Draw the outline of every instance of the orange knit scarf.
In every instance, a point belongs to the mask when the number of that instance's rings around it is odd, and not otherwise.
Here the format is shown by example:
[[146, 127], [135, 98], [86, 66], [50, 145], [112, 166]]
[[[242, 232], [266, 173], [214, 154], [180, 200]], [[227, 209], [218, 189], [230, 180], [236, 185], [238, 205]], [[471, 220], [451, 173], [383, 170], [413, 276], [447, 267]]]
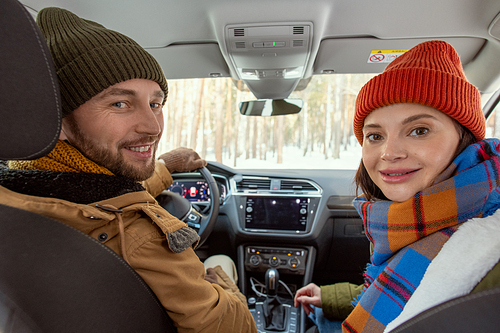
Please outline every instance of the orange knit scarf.
[[8, 165], [11, 169], [34, 170], [42, 170], [64, 172], [79, 172], [112, 175], [114, 174], [104, 167], [100, 166], [87, 158], [79, 151], [74, 147], [65, 141], [59, 140], [53, 150], [47, 155], [41, 158], [35, 160], [19, 161], [9, 161]]

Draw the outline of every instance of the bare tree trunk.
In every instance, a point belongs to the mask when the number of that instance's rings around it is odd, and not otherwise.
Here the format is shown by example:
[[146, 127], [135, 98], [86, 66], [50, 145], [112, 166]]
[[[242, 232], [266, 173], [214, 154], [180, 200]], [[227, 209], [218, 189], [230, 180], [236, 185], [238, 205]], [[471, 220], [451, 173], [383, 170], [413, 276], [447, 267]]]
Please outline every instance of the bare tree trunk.
[[315, 132], [311, 129], [309, 132], [309, 137], [308, 142], [309, 140], [310, 149], [311, 153], [314, 152], [316, 143], [315, 136]]
[[202, 102], [205, 82], [205, 78], [201, 78], [199, 84], [199, 89], [198, 96], [196, 102], [196, 107], [194, 112], [193, 123], [191, 134], [190, 147], [195, 150], [196, 150], [197, 144], [197, 136], [199, 128], [200, 119], [200, 115], [202, 110]]
[[[257, 124], [257, 128], [261, 129], [260, 130], [260, 133], [257, 138], [257, 144], [256, 142], [257, 150], [257, 154], [259, 159], [262, 160], [262, 155], [263, 151], [262, 146], [263, 146], [262, 142], [263, 136], [264, 135], [262, 126], [263, 122], [262, 119], [258, 119]], [[265, 123], [265, 120], [264, 121]]]
[[275, 156], [277, 147], [278, 128], [278, 121], [279, 117], [274, 117], [273, 126], [273, 132], [272, 143], [272, 147], [273, 157]]
[[169, 86], [169, 91], [168, 108], [169, 112], [168, 116], [167, 127], [168, 129], [166, 134], [168, 135], [168, 150], [172, 150], [175, 146], [175, 130], [176, 130], [175, 126], [177, 103], [177, 82], [172, 82]]
[[225, 141], [224, 146], [227, 152], [228, 159], [231, 159], [231, 151], [230, 146], [232, 136], [233, 138], [232, 117], [233, 108], [232, 97], [232, 88], [233, 84], [231, 79], [227, 79], [227, 88], [226, 103], [226, 107], [225, 126], [224, 124], [225, 131], [224, 135]]
[[174, 147], [180, 147], [181, 145], [183, 122], [184, 114], [183, 109], [183, 105], [185, 98], [184, 99], [185, 93], [185, 88], [184, 90], [185, 82], [181, 80], [178, 85], [177, 94], [176, 113], [175, 111], [176, 116], [175, 121], [176, 124], [175, 128], [175, 132]]
[[307, 155], [309, 142], [308, 137], [308, 108], [309, 110], [307, 101], [305, 104], [304, 102], [304, 109], [302, 110], [303, 116], [302, 128], [303, 136], [303, 144], [302, 142], [303, 148], [303, 156]]
[[216, 83], [216, 100], [215, 110], [216, 114], [215, 135], [215, 156], [217, 162], [222, 163], [222, 155], [223, 133], [223, 90], [223, 80], [217, 78]]
[[257, 158], [257, 141], [259, 133], [259, 130], [257, 124], [257, 117], [252, 117], [253, 119], [252, 123], [253, 131], [251, 132], [252, 136], [252, 158], [255, 159]]
[[345, 108], [346, 114], [346, 120], [344, 132], [345, 139], [344, 144], [344, 150], [348, 150], [348, 145], [350, 145], [350, 140], [352, 133], [352, 127], [354, 111], [354, 97], [352, 93], [352, 83], [351, 76], [349, 76], [347, 82], [347, 91]]
[[276, 132], [277, 140], [277, 161], [278, 165], [283, 163], [283, 155], [284, 135], [284, 117], [282, 116], [278, 116], [277, 119], [277, 134]]
[[245, 138], [245, 147], [246, 155], [245, 159], [247, 159], [247, 161], [250, 157], [250, 131], [251, 123], [248, 119], [248, 117], [246, 117], [244, 118], [246, 127]]
[[[234, 144], [234, 161], [233, 166], [236, 167], [237, 163], [237, 158], [239, 157], [238, 146], [239, 130], [239, 126], [241, 115], [237, 114], [235, 119]], [[237, 86], [236, 107], [240, 101], [241, 97], [241, 86], [242, 82], [238, 80]]]
[[180, 146], [187, 147], [190, 143], [190, 137], [193, 125], [192, 120], [194, 112], [194, 103], [196, 98], [195, 94], [197, 83], [195, 80], [188, 80], [184, 82], [184, 98], [183, 105], [181, 113], [182, 113], [183, 125], [180, 130], [181, 132], [181, 137]]
[[320, 139], [322, 150], [321, 149], [322, 154], [325, 154], [325, 158], [327, 158], [326, 154], [328, 149], [327, 128], [328, 110], [328, 106], [322, 103], [321, 107], [323, 118], [323, 127], [321, 133], [321, 137]]
[[298, 117], [299, 121], [297, 143], [297, 147], [300, 149], [304, 148], [303, 147], [303, 131], [304, 113], [305, 109], [304, 111], [305, 106], [304, 106], [302, 111], [300, 112]]
[[331, 97], [332, 90], [331, 83], [332, 82], [328, 81], [327, 90], [327, 99], [325, 111], [325, 118], [324, 143], [325, 147], [324, 148], [324, 153], [325, 159], [328, 159], [328, 154], [331, 144], [331, 137], [332, 121], [331, 116], [333, 108]]
[[267, 159], [268, 139], [268, 123], [267, 119], [263, 119], [262, 133], [261, 138], [262, 136], [261, 148], [262, 148], [260, 160], [265, 160]]
[[207, 112], [209, 112], [205, 106], [205, 103], [202, 104], [201, 114], [202, 122], [201, 120], [202, 129], [201, 133], [202, 137], [202, 145], [201, 152], [200, 156], [205, 159], [206, 158], [207, 150], [207, 139], [206, 135], [207, 119]]
[[335, 84], [336, 86], [335, 92], [334, 119], [333, 134], [334, 132], [333, 146], [333, 150], [332, 155], [334, 159], [338, 159], [340, 156], [340, 143], [342, 134], [341, 131], [342, 106], [342, 97], [341, 93], [342, 83], [342, 76], [336, 76]]

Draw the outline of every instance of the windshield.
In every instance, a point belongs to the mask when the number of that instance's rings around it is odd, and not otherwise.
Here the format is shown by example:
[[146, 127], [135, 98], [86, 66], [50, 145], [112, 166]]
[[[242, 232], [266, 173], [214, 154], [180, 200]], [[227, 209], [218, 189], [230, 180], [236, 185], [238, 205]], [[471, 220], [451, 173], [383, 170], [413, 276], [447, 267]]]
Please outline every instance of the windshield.
[[357, 169], [361, 158], [361, 149], [352, 132], [352, 121], [355, 97], [364, 83], [375, 75], [372, 74], [315, 75], [304, 90], [293, 92], [289, 98], [300, 98], [304, 101], [303, 110], [298, 114], [270, 117], [250, 117], [241, 115], [238, 108], [240, 102], [256, 99], [242, 82], [236, 82], [229, 78], [169, 80], [169, 95], [164, 109], [165, 127], [159, 149], [159, 154], [181, 146], [193, 148], [204, 158], [209, 161], [217, 161], [234, 168], [251, 168], [268, 169], [272, 168], [303, 169]]
[[[159, 147], [159, 154], [181, 146], [192, 148], [208, 161], [216, 161], [237, 169], [357, 169], [361, 158], [361, 147], [353, 134], [352, 123], [355, 99], [361, 87], [376, 74], [336, 74], [332, 75], [315, 75], [303, 90], [293, 92], [289, 98], [300, 98], [304, 102], [302, 111], [296, 114], [268, 117], [251, 117], [241, 115], [238, 106], [241, 101], [255, 100], [254, 96], [242, 82], [224, 78], [169, 80], [169, 90], [167, 102], [164, 108], [165, 128]], [[486, 137], [500, 137], [500, 113], [496, 112], [488, 119]]]

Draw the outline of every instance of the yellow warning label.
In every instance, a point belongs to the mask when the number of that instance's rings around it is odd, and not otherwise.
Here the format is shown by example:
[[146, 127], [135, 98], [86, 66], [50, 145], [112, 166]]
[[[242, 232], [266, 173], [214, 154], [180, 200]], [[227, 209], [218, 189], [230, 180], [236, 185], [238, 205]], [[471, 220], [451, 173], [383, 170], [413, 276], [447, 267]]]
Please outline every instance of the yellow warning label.
[[403, 49], [399, 50], [372, 50], [370, 54], [367, 62], [370, 63], [389, 63], [391, 62], [401, 55], [408, 51], [407, 49]]
[[403, 49], [405, 50], [372, 50], [371, 53], [404, 53], [408, 51], [408, 49]]

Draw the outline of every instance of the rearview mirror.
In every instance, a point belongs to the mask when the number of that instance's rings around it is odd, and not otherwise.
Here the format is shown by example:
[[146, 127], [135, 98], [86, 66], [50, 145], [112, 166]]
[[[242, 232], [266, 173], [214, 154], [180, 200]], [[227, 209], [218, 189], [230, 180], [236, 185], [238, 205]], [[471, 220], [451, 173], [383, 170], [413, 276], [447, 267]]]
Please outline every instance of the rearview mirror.
[[246, 101], [239, 103], [240, 112], [242, 115], [251, 116], [273, 116], [293, 114], [299, 113], [301, 110], [304, 102], [300, 99], [279, 99], [275, 100], [269, 99], [262, 99], [260, 100]]

